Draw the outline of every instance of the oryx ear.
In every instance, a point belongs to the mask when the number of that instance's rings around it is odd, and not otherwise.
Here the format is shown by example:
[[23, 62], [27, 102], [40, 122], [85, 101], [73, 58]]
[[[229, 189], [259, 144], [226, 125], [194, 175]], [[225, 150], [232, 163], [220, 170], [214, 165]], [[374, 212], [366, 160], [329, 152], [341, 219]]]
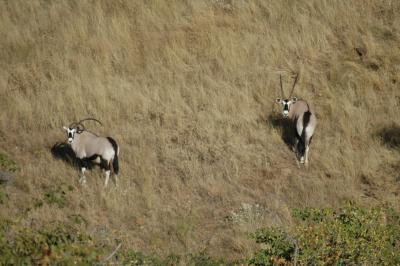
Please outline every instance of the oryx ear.
[[297, 97], [292, 97], [292, 101], [291, 99], [292, 103], [295, 103], [297, 101]]
[[276, 100], [276, 103], [280, 103], [281, 102], [281, 98], [276, 98], [275, 102]]
[[64, 126], [63, 125], [63, 129], [67, 131], [68, 131], [68, 128]]

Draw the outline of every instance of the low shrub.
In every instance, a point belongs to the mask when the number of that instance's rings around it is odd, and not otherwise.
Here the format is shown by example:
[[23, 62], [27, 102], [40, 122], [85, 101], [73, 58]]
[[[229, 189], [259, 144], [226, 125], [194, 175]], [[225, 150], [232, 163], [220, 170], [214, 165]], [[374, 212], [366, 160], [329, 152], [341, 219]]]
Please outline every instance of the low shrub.
[[77, 264], [93, 264], [99, 261], [99, 255], [102, 249], [94, 245], [91, 238], [87, 235], [82, 233], [76, 228], [60, 224], [53, 224], [43, 229], [37, 230], [27, 227], [22, 227], [17, 224], [3, 219], [0, 223], [0, 265], [31, 265], [55, 263], [64, 265]]
[[291, 265], [295, 264], [304, 265], [400, 265], [400, 215], [392, 208], [385, 206], [373, 208], [363, 208], [349, 203], [337, 211], [327, 208], [323, 209], [309, 208], [294, 211], [293, 216], [299, 221], [289, 232], [274, 228], [266, 228], [258, 230], [253, 236], [257, 243], [262, 244], [261, 249], [246, 261], [252, 265]]

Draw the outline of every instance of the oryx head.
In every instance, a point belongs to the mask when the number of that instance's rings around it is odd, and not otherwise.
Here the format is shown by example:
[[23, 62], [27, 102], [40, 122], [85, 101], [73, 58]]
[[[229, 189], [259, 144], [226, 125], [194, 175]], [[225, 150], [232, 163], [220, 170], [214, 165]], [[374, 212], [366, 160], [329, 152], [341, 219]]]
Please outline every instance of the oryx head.
[[293, 104], [297, 101], [297, 98], [295, 97], [291, 97], [293, 93], [298, 77], [298, 74], [297, 74], [290, 94], [289, 97], [285, 98], [282, 83], [282, 79], [280, 74], [280, 79], [281, 97], [283, 98], [278, 98], [274, 101], [282, 106], [283, 110], [282, 109], [282, 113], [284, 117], [288, 117], [291, 106]]
[[67, 133], [68, 143], [71, 144], [72, 144], [73, 141], [76, 133], [79, 134], [86, 130], [82, 122], [88, 120], [92, 120], [97, 122], [101, 124], [102, 123], [98, 120], [93, 118], [87, 118], [85, 119], [78, 121], [80, 122], [75, 122], [71, 123], [68, 127], [64, 126], [63, 128]]
[[63, 128], [67, 133], [68, 143], [71, 144], [72, 144], [73, 141], [76, 133], [80, 134], [85, 129], [83, 125], [79, 123], [74, 122], [69, 126], [68, 127], [64, 126]]
[[276, 101], [278, 103], [283, 107], [283, 109], [282, 113], [284, 117], [288, 117], [291, 105], [295, 103], [297, 100], [297, 98], [295, 97], [290, 98], [292, 99], [285, 99], [277, 98]]

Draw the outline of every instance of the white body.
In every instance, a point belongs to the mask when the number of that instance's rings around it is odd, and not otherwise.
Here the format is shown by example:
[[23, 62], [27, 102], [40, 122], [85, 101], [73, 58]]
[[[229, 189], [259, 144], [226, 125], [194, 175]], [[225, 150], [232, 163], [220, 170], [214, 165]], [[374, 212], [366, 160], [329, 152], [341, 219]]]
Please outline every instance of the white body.
[[101, 156], [105, 160], [109, 162], [114, 158], [115, 152], [111, 144], [106, 137], [99, 137], [92, 133], [88, 131], [84, 131], [79, 134], [75, 134], [74, 141], [70, 144], [75, 153], [78, 158], [81, 159], [88, 158], [96, 155]]

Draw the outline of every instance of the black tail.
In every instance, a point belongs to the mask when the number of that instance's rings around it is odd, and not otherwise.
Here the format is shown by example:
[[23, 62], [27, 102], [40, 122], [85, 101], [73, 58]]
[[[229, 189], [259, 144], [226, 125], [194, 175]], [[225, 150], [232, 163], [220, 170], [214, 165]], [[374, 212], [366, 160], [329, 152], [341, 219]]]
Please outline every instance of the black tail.
[[311, 112], [310, 111], [306, 111], [303, 116], [303, 129], [301, 134], [300, 139], [298, 143], [298, 147], [297, 148], [300, 156], [304, 156], [305, 151], [306, 147], [306, 128], [308, 125], [310, 120], [311, 114]]
[[115, 174], [117, 174], [119, 173], [119, 169], [118, 154], [118, 146], [116, 142], [113, 138], [109, 137], [106, 138], [110, 141], [110, 142], [112, 145], [115, 152], [115, 155], [112, 161], [113, 166], [113, 170]]

